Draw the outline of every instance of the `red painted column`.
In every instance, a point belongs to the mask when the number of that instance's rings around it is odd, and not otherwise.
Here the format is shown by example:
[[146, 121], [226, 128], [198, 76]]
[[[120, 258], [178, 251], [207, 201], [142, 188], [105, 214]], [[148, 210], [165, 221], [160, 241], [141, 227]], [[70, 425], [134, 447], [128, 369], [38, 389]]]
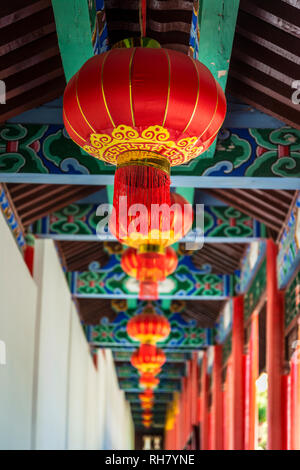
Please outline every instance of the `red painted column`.
[[214, 345], [214, 358], [212, 374], [212, 423], [211, 432], [212, 436], [211, 441], [213, 450], [223, 450], [223, 403], [222, 380], [222, 345]]
[[206, 350], [203, 355], [202, 363], [201, 368], [201, 450], [208, 450], [209, 440], [208, 442], [209, 427], [209, 423], [208, 400], [208, 385], [207, 362], [207, 355]]
[[246, 379], [245, 402], [245, 406], [248, 414], [245, 417], [245, 450], [254, 450], [255, 446], [255, 440], [257, 421], [258, 417], [257, 413], [256, 394], [256, 383], [259, 373], [259, 316], [258, 312], [254, 311], [251, 318], [251, 331], [249, 343], [249, 349], [246, 361]]
[[34, 247], [35, 239], [33, 235], [28, 233], [25, 237], [26, 244], [24, 248], [24, 259], [25, 263], [27, 266], [31, 275], [32, 276], [33, 276], [34, 258]]
[[282, 430], [283, 426], [282, 419], [282, 395], [281, 378], [283, 367], [283, 350], [284, 345], [283, 322], [283, 300], [277, 288], [276, 260], [277, 256], [277, 247], [273, 240], [269, 239], [267, 242], [267, 309], [266, 332], [266, 365], [268, 377], [268, 402], [267, 411], [268, 433], [268, 439], [267, 448], [270, 450], [281, 450], [283, 446], [282, 439]]
[[288, 391], [289, 381], [289, 376], [288, 374], [284, 374], [281, 378], [282, 396], [282, 401], [284, 405], [282, 408], [282, 447], [283, 450], [288, 450], [289, 442], [289, 436], [288, 438], [289, 433], [288, 429], [289, 413], [288, 404], [289, 406], [289, 395]]
[[232, 413], [230, 417], [232, 421], [232, 426], [231, 430], [232, 434], [231, 438], [232, 450], [244, 450], [244, 405], [245, 407], [244, 398], [244, 365], [243, 350], [244, 346], [243, 341], [244, 332], [243, 319], [243, 296], [233, 297], [233, 317], [232, 340]]

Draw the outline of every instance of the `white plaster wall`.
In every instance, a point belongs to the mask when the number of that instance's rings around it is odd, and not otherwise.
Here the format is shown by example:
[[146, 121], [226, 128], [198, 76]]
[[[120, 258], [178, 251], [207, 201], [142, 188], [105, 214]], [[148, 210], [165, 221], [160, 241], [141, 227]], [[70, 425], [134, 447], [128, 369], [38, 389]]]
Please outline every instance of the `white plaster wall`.
[[32, 406], [33, 380], [34, 354], [36, 311], [37, 289], [14, 239], [0, 211], [0, 340], [5, 342], [6, 356], [6, 364], [0, 364], [0, 449], [30, 449], [31, 445]]
[[87, 398], [85, 403], [86, 411], [86, 427], [85, 438], [86, 436], [85, 449], [88, 450], [100, 450], [98, 409], [99, 399], [98, 374], [97, 370], [94, 365], [91, 355], [89, 354], [87, 361], [88, 376], [87, 383]]
[[67, 445], [67, 414], [69, 355], [69, 349], [71, 318], [71, 298], [67, 283], [60, 264], [53, 241], [49, 240], [37, 240], [35, 248], [35, 255], [34, 274], [38, 287], [39, 337], [36, 352], [37, 363], [36, 367], [35, 390], [34, 441], [34, 448], [39, 449], [65, 449]]
[[84, 334], [77, 312], [72, 302], [71, 311], [71, 331], [70, 350], [69, 373], [68, 396], [68, 422], [67, 439], [68, 449], [73, 450], [81, 450], [85, 448], [86, 418], [85, 419], [86, 411], [87, 388], [88, 376], [88, 369], [89, 347]]
[[98, 371], [94, 366], [85, 337], [60, 264], [53, 241], [49, 240], [37, 240], [35, 247], [34, 280], [31, 276], [8, 227], [0, 212], [0, 341], [5, 341], [7, 357], [7, 365], [0, 365], [0, 449], [129, 449], [133, 447], [131, 413], [123, 392], [119, 388], [111, 350], [98, 351]]

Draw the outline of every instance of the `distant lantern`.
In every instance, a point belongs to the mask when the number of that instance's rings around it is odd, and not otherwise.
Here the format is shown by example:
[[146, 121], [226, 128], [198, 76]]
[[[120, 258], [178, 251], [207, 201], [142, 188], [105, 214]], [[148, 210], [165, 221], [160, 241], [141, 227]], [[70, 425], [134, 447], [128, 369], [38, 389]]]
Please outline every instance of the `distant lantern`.
[[171, 329], [170, 323], [166, 317], [162, 315], [157, 314], [153, 306], [151, 304], [146, 306], [140, 314], [135, 315], [131, 318], [127, 324], [127, 332], [129, 337], [144, 344], [155, 344], [159, 341], [163, 341], [169, 336]]
[[[128, 248], [123, 254], [121, 260], [121, 267], [128, 275], [137, 279], [140, 283], [139, 298], [142, 300], [156, 300], [158, 297], [158, 283], [164, 280], [175, 271], [178, 261], [175, 250], [169, 247], [160, 249], [155, 249], [159, 245], [145, 245], [145, 248], [139, 252], [133, 248]], [[153, 290], [149, 291], [149, 286], [154, 286]]]
[[149, 372], [156, 376], [159, 373], [161, 368], [164, 364], [166, 360], [166, 356], [162, 350], [151, 344], [143, 344], [131, 355], [131, 362], [132, 366], [136, 368], [142, 374], [146, 372]]

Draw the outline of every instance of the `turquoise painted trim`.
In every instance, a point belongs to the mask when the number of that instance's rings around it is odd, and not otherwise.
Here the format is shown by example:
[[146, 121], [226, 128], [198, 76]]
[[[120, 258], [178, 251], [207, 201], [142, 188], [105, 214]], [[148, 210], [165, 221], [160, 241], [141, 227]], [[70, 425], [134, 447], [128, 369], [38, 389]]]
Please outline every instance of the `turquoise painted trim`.
[[[75, 235], [71, 234], [67, 235], [51, 234], [36, 234], [36, 238], [45, 239], [50, 239], [62, 241], [85, 241], [94, 242], [113, 241], [117, 240], [111, 235], [108, 237], [102, 238], [95, 235]], [[262, 238], [254, 237], [253, 238], [249, 237], [204, 237], [204, 244], [221, 243], [249, 243], [262, 240]], [[180, 240], [180, 242], [190, 241], [187, 236]], [[174, 244], [171, 248], [177, 249], [178, 244]]]
[[107, 189], [106, 187], [107, 192], [107, 196], [108, 202], [109, 204], [113, 204], [114, 187], [113, 185], [107, 185]]
[[88, 59], [94, 55], [92, 43], [92, 34], [90, 22], [88, 4], [87, 0], [52, 0], [52, 4], [55, 20], [59, 46], [65, 75], [67, 82], [73, 76]]
[[194, 202], [194, 195], [195, 191], [194, 187], [179, 187], [176, 189], [176, 193], [181, 195], [182, 196], [191, 204], [195, 203]]
[[[224, 177], [218, 176], [214, 177], [204, 176], [173, 176], [171, 179], [171, 187], [214, 188], [223, 188], [262, 189], [279, 189], [300, 190], [300, 178], [296, 178], [290, 177], [286, 178], [282, 177]], [[23, 173], [0, 173], [0, 182], [11, 183], [55, 184], [100, 185], [114, 185], [114, 175], [67, 175]]]
[[127, 305], [128, 303], [128, 309], [132, 309], [137, 307], [137, 299], [128, 299]]
[[[170, 295], [162, 294], [159, 296], [159, 300], [177, 300], [175, 299], [182, 300], [225, 300], [229, 298], [229, 296], [211, 296], [177, 295]], [[115, 299], [138, 299], [138, 296], [134, 294], [123, 294], [125, 293], [117, 294], [80, 294], [72, 293], [73, 297], [80, 298], [85, 298], [89, 299], [94, 298], [94, 299], [98, 298]]]

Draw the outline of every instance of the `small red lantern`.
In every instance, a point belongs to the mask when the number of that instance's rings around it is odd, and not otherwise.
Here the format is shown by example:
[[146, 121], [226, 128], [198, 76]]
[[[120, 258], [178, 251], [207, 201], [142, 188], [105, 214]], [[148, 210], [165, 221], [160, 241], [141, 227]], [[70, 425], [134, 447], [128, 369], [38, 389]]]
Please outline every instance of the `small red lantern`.
[[150, 428], [152, 424], [152, 421], [143, 421], [142, 423], [145, 428]]
[[153, 407], [153, 403], [151, 402], [142, 402], [141, 404], [141, 408], [144, 410], [151, 410]]
[[155, 346], [151, 344], [143, 344], [132, 354], [131, 361], [132, 366], [136, 368], [142, 374], [148, 372], [152, 373], [153, 375], [157, 375], [160, 371], [161, 368], [166, 361], [166, 357], [163, 351]]
[[152, 389], [145, 389], [143, 393], [139, 394], [139, 398], [141, 402], [149, 402], [154, 401], [154, 393]]
[[143, 300], [156, 300], [158, 297], [158, 282], [162, 281], [173, 272], [175, 271], [178, 261], [176, 253], [174, 249], [169, 247], [160, 250], [152, 251], [159, 245], [146, 245], [146, 249], [140, 252], [133, 248], [129, 248], [122, 254], [121, 265], [122, 269], [130, 276], [135, 278], [140, 281], [140, 287], [139, 298]]
[[147, 388], [154, 389], [158, 386], [159, 382], [159, 379], [152, 374], [150, 373], [146, 373], [142, 374], [139, 380], [139, 384], [141, 388]]
[[121, 263], [122, 268], [129, 276], [133, 277], [142, 282], [156, 281], [154, 282], [162, 281], [176, 269], [178, 261], [176, 253], [174, 249], [168, 246], [165, 251], [163, 248], [161, 251], [151, 251], [151, 245], [143, 252], [139, 252], [133, 248], [126, 249], [122, 256]]
[[132, 317], [129, 321], [127, 325], [127, 332], [130, 337], [134, 340], [141, 342], [143, 344], [155, 344], [159, 341], [163, 341], [169, 336], [171, 329], [170, 324], [166, 317], [163, 316], [156, 313], [154, 308], [151, 304], [144, 308], [143, 312]]
[[151, 421], [153, 417], [153, 413], [150, 411], [145, 411], [142, 413], [142, 417], [144, 421]]

